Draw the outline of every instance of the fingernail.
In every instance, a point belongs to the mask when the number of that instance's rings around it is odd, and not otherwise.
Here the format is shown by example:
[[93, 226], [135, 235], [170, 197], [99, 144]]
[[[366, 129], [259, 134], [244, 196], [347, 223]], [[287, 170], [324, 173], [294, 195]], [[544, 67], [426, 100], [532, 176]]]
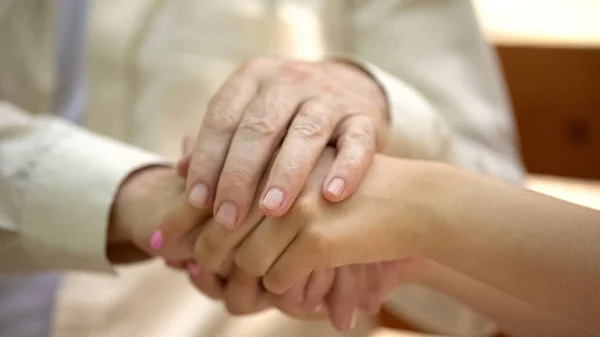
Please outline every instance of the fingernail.
[[354, 329], [356, 325], [357, 317], [357, 310], [355, 309], [352, 314], [350, 320], [350, 321], [348, 326], [350, 330]]
[[345, 187], [345, 181], [340, 178], [336, 178], [331, 181], [327, 187], [327, 191], [333, 195], [337, 197], [341, 197]]
[[162, 247], [163, 243], [163, 235], [161, 231], [159, 230], [157, 231], [155, 231], [151, 237], [150, 242], [150, 244], [151, 248], [155, 249], [159, 249]]
[[207, 200], [208, 195], [208, 191], [206, 185], [202, 184], [196, 184], [191, 190], [188, 197], [188, 202], [193, 206], [197, 208], [201, 208], [205, 207]]
[[189, 262], [187, 265], [187, 269], [190, 274], [194, 276], [196, 276], [200, 274], [200, 269], [197, 263], [195, 262]]
[[313, 311], [316, 312], [320, 312], [324, 307], [325, 306], [321, 303], [319, 303], [315, 308], [314, 306]]
[[265, 196], [262, 201], [262, 205], [266, 208], [270, 210], [275, 210], [279, 208], [282, 204], [284, 200], [284, 194], [282, 190], [278, 188], [271, 188], [267, 193]]
[[220, 206], [216, 215], [215, 216], [215, 220], [220, 224], [227, 228], [232, 229], [234, 228], [236, 223], [237, 217], [237, 206], [232, 202], [227, 201]]

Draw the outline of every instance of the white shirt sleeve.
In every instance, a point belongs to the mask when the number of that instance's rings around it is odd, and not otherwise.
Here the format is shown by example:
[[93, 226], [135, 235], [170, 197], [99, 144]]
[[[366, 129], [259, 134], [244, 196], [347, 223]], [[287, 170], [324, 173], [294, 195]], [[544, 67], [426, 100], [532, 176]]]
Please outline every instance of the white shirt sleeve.
[[44, 118], [33, 118], [8, 103], [0, 102], [0, 271], [4, 272], [67, 269], [109, 271], [111, 267], [105, 255], [108, 220], [114, 197], [122, 181], [133, 171], [147, 165], [166, 163], [164, 159], [152, 154], [91, 133], [56, 119]]
[[354, 9], [352, 20], [355, 37], [354, 45], [356, 58], [355, 62], [360, 65], [377, 80], [387, 95], [391, 115], [392, 135], [386, 153], [395, 156], [442, 161], [513, 181], [520, 181], [523, 177], [523, 169], [520, 161], [512, 112], [495, 55], [481, 33], [469, 1], [459, 0], [437, 1], [364, 1]]

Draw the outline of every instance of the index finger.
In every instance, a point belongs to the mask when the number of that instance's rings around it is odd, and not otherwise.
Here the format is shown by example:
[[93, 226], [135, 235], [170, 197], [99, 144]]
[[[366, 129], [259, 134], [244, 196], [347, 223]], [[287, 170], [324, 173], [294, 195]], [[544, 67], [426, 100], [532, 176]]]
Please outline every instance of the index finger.
[[209, 207], [210, 201], [214, 196], [214, 192], [234, 134], [240, 119], [245, 108], [258, 91], [258, 78], [254, 77], [243, 72], [238, 72], [231, 76], [213, 97], [210, 102], [199, 131], [195, 147], [191, 156], [186, 184], [186, 191], [188, 195], [188, 201], [193, 207], [201, 209]]

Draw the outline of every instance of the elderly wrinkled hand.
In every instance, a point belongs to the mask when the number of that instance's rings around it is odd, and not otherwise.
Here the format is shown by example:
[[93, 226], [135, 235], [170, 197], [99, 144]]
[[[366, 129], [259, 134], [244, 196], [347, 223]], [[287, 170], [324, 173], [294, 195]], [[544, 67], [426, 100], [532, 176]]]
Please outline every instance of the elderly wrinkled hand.
[[[375, 151], [382, 146], [387, 135], [387, 104], [383, 91], [371, 76], [356, 66], [340, 61], [304, 62], [270, 58], [257, 58], [246, 63], [230, 76], [212, 99], [209, 105], [192, 152], [186, 186], [190, 204], [201, 210], [213, 206], [216, 221], [225, 227], [234, 228], [244, 222], [256, 194], [260, 195], [260, 208], [266, 216], [282, 216], [291, 207], [324, 148], [330, 143], [337, 147], [338, 155], [321, 183], [325, 197], [332, 201], [341, 201], [350, 196], [360, 183], [372, 160]], [[276, 148], [280, 148], [262, 190], [256, 190]]]

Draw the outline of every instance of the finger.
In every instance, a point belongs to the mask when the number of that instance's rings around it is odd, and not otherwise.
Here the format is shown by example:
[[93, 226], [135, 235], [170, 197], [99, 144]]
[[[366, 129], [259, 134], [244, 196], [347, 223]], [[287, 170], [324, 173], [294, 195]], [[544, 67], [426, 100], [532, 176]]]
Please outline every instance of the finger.
[[234, 267], [229, 279], [224, 296], [226, 307], [229, 313], [235, 315], [244, 315], [254, 313], [266, 309], [269, 305], [268, 301], [263, 289], [259, 278], [250, 276], [243, 272], [241, 269]]
[[305, 289], [308, 283], [309, 277], [306, 278], [299, 282], [293, 285], [292, 288], [287, 291], [283, 294], [284, 301], [285, 301], [291, 306], [298, 306], [304, 302], [305, 296]]
[[329, 201], [338, 202], [346, 199], [355, 192], [367, 172], [373, 161], [376, 145], [376, 132], [371, 122], [367, 117], [361, 116], [354, 116], [347, 119], [341, 124], [336, 132], [339, 136], [337, 143], [338, 154], [324, 181], [323, 194]]
[[197, 134], [189, 132], [185, 135], [182, 144], [182, 158], [176, 162], [175, 168], [177, 173], [180, 177], [187, 178], [188, 173], [191, 159], [191, 156], [197, 141]]
[[173, 260], [178, 260], [191, 259], [193, 256], [195, 235], [199, 235], [201, 227], [209, 218], [208, 213], [194, 209], [182, 200], [177, 207], [166, 216], [151, 237], [150, 242], [150, 246], [156, 255]]
[[234, 256], [236, 247], [240, 245], [254, 229], [262, 223], [264, 217], [258, 209], [254, 209], [250, 214], [242, 226], [236, 231], [231, 231], [218, 224], [215, 219], [212, 219], [205, 225], [195, 241], [193, 252], [194, 259], [201, 264], [205, 265], [210, 271], [217, 272], [222, 270], [223, 264], [229, 257]]
[[218, 277], [214, 274], [202, 267], [196, 264], [188, 265], [188, 271], [190, 276], [190, 280], [195, 287], [200, 291], [210, 298], [217, 300], [222, 298], [224, 293], [224, 282]]
[[185, 157], [191, 157], [191, 156], [197, 142], [198, 133], [188, 132], [184, 137], [182, 143], [182, 156]]
[[230, 144], [240, 119], [247, 105], [257, 93], [259, 85], [259, 78], [250, 76], [243, 72], [236, 72], [231, 76], [212, 98], [209, 104], [197, 137], [196, 145], [192, 153], [186, 185], [186, 190], [188, 197], [188, 201], [193, 207], [200, 208], [208, 207], [217, 185], [218, 179], [225, 161]]
[[188, 156], [181, 159], [176, 162], [175, 167], [178, 176], [179, 176], [183, 178], [187, 178], [188, 173], [191, 159], [192, 158]]
[[335, 269], [320, 269], [312, 272], [305, 291], [305, 297], [303, 306], [307, 310], [314, 310], [324, 303], [327, 295], [332, 288], [335, 276]]
[[[277, 247], [278, 250], [284, 251], [274, 263], [269, 261], [272, 265], [268, 270], [263, 278], [263, 284], [267, 291], [277, 294], [282, 294], [292, 287], [292, 285], [300, 281], [307, 276], [314, 270], [322, 267], [321, 264], [324, 257], [320, 254], [318, 249], [313, 249], [312, 245], [303, 243], [309, 241], [302, 238], [304, 231], [293, 237], [290, 243], [282, 248]], [[280, 228], [292, 227], [296, 222], [291, 222], [282, 226], [281, 222], [276, 224]], [[298, 232], [301, 228], [293, 228]], [[268, 254], [272, 254], [269, 250]], [[301, 227], [301, 225], [296, 226]]]
[[260, 92], [248, 105], [241, 119], [230, 146], [218, 183], [215, 199], [215, 219], [226, 228], [233, 229], [243, 222], [255, 197], [258, 184], [265, 171], [274, 151], [278, 147], [286, 132], [287, 127], [301, 100], [301, 96], [289, 86], [276, 85]]
[[[235, 264], [251, 275], [258, 276], [264, 276], [270, 268], [294, 239], [302, 225], [298, 222], [282, 223], [271, 218], [265, 218], [244, 241], [237, 249], [235, 255]], [[291, 280], [289, 286], [293, 284], [301, 281], [303, 277], [308, 275], [308, 272], [301, 277]], [[281, 294], [290, 287], [274, 293]]]
[[286, 213], [298, 196], [317, 161], [332, 135], [337, 116], [335, 110], [329, 106], [316, 100], [308, 100], [303, 103], [288, 129], [282, 146], [274, 162], [265, 188], [262, 193], [261, 202], [261, 208], [265, 215], [272, 217], [280, 216]]
[[352, 265], [339, 267], [337, 269], [333, 288], [328, 300], [332, 323], [339, 331], [346, 331], [354, 328], [358, 311], [357, 308], [359, 300], [359, 295], [363, 291], [364, 271], [360, 266]]
[[365, 271], [365, 291], [360, 301], [360, 308], [370, 313], [376, 313], [380, 310], [382, 303], [382, 291], [384, 279], [384, 272], [383, 265], [378, 262], [374, 263], [371, 263], [364, 265]]

